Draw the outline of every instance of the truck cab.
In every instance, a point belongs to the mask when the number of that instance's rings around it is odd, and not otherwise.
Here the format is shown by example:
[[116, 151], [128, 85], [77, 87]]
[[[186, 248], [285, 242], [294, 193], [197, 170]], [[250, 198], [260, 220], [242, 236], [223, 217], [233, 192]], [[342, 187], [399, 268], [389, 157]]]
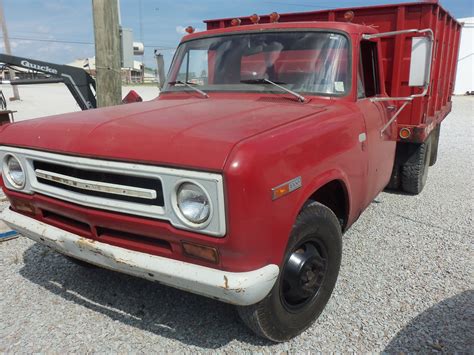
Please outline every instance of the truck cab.
[[[408, 98], [390, 97], [387, 93], [387, 60], [381, 32], [372, 26], [347, 22], [355, 13], [348, 13], [346, 21], [303, 21], [272, 14], [260, 23], [260, 16], [210, 21], [208, 31], [194, 33], [191, 27], [178, 48], [162, 93], [153, 101], [38, 119], [2, 126], [0, 133], [0, 156], [4, 191], [12, 206], [2, 213], [2, 219], [15, 230], [74, 259], [158, 282], [236, 305], [243, 321], [259, 335], [275, 341], [285, 341], [297, 335], [312, 324], [325, 307], [337, 280], [342, 254], [342, 235], [392, 179], [400, 137], [396, 119], [407, 104], [418, 98], [416, 91]], [[405, 33], [427, 36], [429, 32], [415, 29]]]

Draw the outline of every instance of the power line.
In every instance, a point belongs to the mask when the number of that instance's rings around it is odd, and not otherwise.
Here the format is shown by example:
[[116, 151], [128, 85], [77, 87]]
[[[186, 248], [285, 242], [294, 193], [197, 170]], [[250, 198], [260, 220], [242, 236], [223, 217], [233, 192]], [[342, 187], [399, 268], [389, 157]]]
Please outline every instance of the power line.
[[[9, 38], [12, 39], [22, 41], [30, 41], [39, 42], [54, 43], [71, 44], [90, 45], [94, 45], [94, 42], [79, 41], [73, 40], [48, 39], [40, 38], [15, 37], [10, 36]], [[148, 48], [153, 48], [161, 50], [173, 50], [177, 48], [173, 47], [157, 46], [149, 45], [143, 45]], [[4, 36], [0, 36], [1, 39]]]
[[12, 39], [23, 41], [30, 41], [43, 42], [56, 43], [75, 44], [90, 45], [94, 45], [94, 43], [92, 42], [79, 41], [65, 40], [48, 39], [36, 38], [15, 37], [14, 37], [10, 36], [11, 40]]

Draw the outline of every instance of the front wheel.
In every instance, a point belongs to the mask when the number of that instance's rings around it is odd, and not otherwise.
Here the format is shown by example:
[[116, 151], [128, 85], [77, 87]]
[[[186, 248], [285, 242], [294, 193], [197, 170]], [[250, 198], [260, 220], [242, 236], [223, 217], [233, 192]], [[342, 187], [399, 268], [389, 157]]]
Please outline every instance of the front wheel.
[[324, 205], [315, 202], [302, 210], [295, 223], [289, 240], [279, 278], [268, 296], [257, 304], [238, 308], [238, 312], [244, 323], [258, 335], [276, 342], [286, 341], [298, 335], [308, 328], [319, 316], [328, 302], [334, 288], [339, 271], [342, 253], [342, 235], [340, 223], [334, 213]]

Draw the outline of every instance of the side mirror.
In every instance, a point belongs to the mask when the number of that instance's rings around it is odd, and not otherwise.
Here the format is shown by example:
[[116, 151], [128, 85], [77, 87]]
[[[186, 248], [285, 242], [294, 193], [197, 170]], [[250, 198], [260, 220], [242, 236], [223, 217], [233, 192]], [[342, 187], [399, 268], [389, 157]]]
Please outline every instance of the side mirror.
[[433, 52], [434, 34], [432, 30], [428, 28], [429, 29], [413, 29], [373, 34], [364, 34], [362, 37], [367, 40], [378, 38], [391, 37], [404, 34], [410, 34], [414, 33], [426, 35], [421, 37], [413, 37], [412, 41], [411, 60], [410, 67], [409, 86], [414, 87], [423, 87], [423, 92], [406, 97], [377, 97], [371, 98], [371, 102], [384, 101], [405, 101], [382, 129], [381, 134], [388, 128], [408, 104], [416, 98], [423, 97], [428, 94], [431, 74], [431, 67]]
[[432, 45], [433, 43], [430, 37], [423, 36], [425, 37], [413, 37], [412, 41], [411, 58], [409, 80], [409, 86], [414, 87], [425, 87], [429, 86], [432, 57]]
[[428, 28], [429, 29], [413, 29], [389, 32], [372, 34], [364, 34], [361, 38], [368, 40], [378, 38], [391, 37], [399, 35], [417, 33], [427, 35], [422, 37], [413, 37], [412, 44], [409, 84], [409, 86], [416, 87], [423, 87], [424, 89], [422, 93], [416, 94], [406, 97], [392, 97], [372, 98], [371, 101], [412, 101], [413, 99], [426, 96], [429, 90], [430, 79], [431, 75], [431, 65], [433, 57], [433, 52], [434, 34], [432, 30]]

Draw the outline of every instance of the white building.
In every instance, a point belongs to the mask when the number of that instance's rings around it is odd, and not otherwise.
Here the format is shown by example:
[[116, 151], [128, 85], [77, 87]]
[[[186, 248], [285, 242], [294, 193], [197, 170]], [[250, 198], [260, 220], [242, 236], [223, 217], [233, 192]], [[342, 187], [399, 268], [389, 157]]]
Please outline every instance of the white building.
[[463, 27], [461, 37], [461, 43], [460, 47], [455, 88], [454, 93], [457, 95], [463, 95], [467, 92], [474, 92], [474, 16], [469, 18], [458, 19], [459, 23], [463, 23]]
[[[144, 67], [143, 63], [138, 61], [134, 61], [134, 68], [122, 68], [122, 81], [125, 83], [132, 83], [155, 82], [156, 80], [156, 75]], [[96, 74], [96, 68], [95, 57], [90, 57], [92, 58], [78, 59], [73, 62], [67, 65], [85, 69], [90, 75], [95, 76]]]

